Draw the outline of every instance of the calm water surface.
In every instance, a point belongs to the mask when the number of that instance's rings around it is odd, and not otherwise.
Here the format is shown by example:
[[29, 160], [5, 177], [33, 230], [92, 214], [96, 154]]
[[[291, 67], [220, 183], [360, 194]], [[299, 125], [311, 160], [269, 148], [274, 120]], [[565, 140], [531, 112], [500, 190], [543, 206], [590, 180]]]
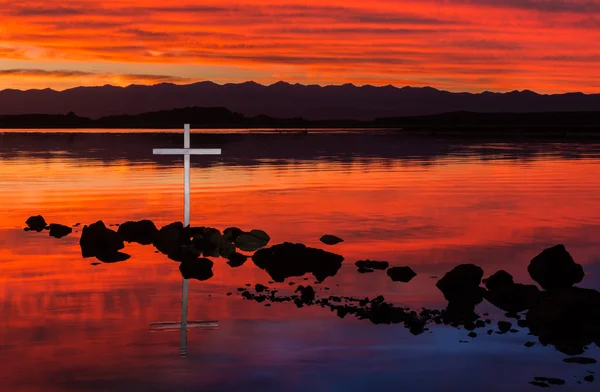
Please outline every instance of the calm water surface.
[[[181, 279], [177, 263], [147, 247], [127, 243], [125, 251], [133, 257], [122, 263], [91, 265], [95, 259], [81, 259], [78, 231], [61, 239], [22, 230], [27, 216], [41, 214], [47, 221], [69, 225], [93, 223], [101, 218], [107, 225], [148, 218], [160, 226], [183, 219], [183, 171], [181, 157], [152, 156], [152, 148], [182, 146], [182, 134], [45, 133], [0, 133], [0, 386], [5, 391], [306, 391], [362, 391], [385, 390], [430, 391], [534, 391], [539, 388], [528, 384], [536, 376], [565, 378], [567, 385], [552, 387], [565, 391], [596, 391], [599, 383], [578, 382], [598, 365], [572, 365], [561, 362], [565, 356], [549, 346], [523, 347], [524, 342], [537, 339], [523, 330], [518, 333], [467, 338], [467, 330], [434, 325], [432, 332], [414, 336], [400, 325], [377, 325], [350, 317], [341, 319], [326, 309], [275, 302], [271, 307], [241, 299], [235, 289], [258, 282], [292, 294], [288, 281], [314, 285], [318, 295], [384, 296], [388, 302], [418, 308], [422, 306], [444, 309], [446, 302], [435, 286], [436, 279], [461, 262], [481, 265], [486, 276], [504, 268], [520, 283], [532, 283], [525, 269], [530, 259], [544, 249], [562, 242], [587, 273], [581, 287], [600, 288], [600, 144], [574, 141], [527, 141], [509, 142], [419, 139], [393, 134], [340, 133], [299, 135], [226, 133], [192, 135], [192, 147], [223, 148], [222, 156], [192, 158], [192, 225], [264, 230], [272, 237], [270, 244], [300, 242], [345, 256], [340, 273], [315, 286], [314, 279], [292, 278], [281, 284], [268, 284], [270, 277], [250, 261], [235, 269], [215, 257], [214, 277], [207, 281], [190, 280], [190, 320], [219, 320], [218, 330], [189, 329], [187, 358], [180, 358], [178, 331], [150, 332], [150, 322], [180, 319]], [[412, 267], [418, 275], [408, 284], [391, 281], [384, 272], [359, 275], [353, 262], [368, 258]], [[332, 247], [318, 242], [322, 234], [335, 234], [346, 241]], [[477, 309], [501, 320], [507, 318], [484, 301]], [[597, 356], [598, 347], [591, 347], [585, 356]]]

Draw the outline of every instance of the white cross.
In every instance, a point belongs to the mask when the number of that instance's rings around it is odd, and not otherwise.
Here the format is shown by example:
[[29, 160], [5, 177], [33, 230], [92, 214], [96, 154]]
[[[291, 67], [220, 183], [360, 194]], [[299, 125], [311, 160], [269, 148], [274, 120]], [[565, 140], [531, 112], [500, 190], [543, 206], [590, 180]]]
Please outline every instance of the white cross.
[[[173, 148], [153, 149], [153, 154], [158, 155], [184, 155], [184, 227], [190, 226], [190, 155], [221, 155], [221, 149], [194, 149], [190, 148], [190, 124], [184, 124], [184, 148]], [[188, 279], [182, 279], [182, 299], [181, 322], [156, 322], [150, 324], [150, 331], [180, 329], [180, 355], [184, 358], [187, 354], [187, 327], [218, 327], [218, 321], [197, 321], [193, 322], [187, 320], [188, 308]]]

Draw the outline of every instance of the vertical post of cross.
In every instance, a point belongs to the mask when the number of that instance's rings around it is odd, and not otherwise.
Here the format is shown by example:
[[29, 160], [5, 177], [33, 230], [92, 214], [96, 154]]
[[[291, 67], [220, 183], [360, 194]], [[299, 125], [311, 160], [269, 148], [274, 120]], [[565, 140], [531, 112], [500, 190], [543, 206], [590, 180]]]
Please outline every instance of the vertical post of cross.
[[[187, 354], [187, 331], [188, 309], [188, 279], [182, 279], [182, 302], [181, 319], [180, 342], [180, 356], [185, 357]], [[190, 224], [190, 195], [191, 191], [190, 180], [190, 154], [184, 154], [184, 227], [187, 228]], [[190, 141], [190, 124], [184, 124], [184, 149], [189, 149], [191, 144]]]

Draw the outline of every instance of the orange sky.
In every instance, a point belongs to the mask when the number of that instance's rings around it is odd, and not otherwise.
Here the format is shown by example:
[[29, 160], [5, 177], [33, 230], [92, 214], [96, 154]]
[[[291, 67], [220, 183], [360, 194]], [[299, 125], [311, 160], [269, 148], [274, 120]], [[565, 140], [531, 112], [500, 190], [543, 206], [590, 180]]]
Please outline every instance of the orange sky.
[[60, 90], [79, 85], [181, 83], [210, 80], [220, 83], [254, 80], [267, 85], [277, 81], [324, 84], [427, 85], [452, 91], [502, 91], [529, 89], [543, 93], [574, 91], [600, 92], [600, 82], [597, 77], [600, 61], [600, 0], [370, 0], [295, 1], [237, 0], [224, 1], [90, 0], [43, 1], [27, 0], [0, 0], [0, 88], [52, 88]]

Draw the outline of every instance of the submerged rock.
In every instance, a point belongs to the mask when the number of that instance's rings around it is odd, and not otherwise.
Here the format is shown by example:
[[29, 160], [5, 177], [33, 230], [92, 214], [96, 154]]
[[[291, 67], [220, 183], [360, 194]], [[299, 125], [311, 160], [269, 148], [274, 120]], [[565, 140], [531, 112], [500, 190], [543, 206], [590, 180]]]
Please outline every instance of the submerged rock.
[[392, 267], [387, 270], [387, 274], [394, 282], [398, 281], [403, 282], [408, 282], [417, 275], [410, 267], [406, 266], [404, 267]]
[[575, 284], [581, 282], [585, 274], [581, 265], [576, 263], [563, 245], [559, 244], [551, 248], [546, 249], [532, 259], [528, 267], [528, 271], [532, 279], [538, 283], [545, 290], [554, 290], [571, 287]]
[[284, 242], [286, 243], [274, 245], [274, 246], [256, 251], [252, 257], [253, 262], [260, 268], [266, 271], [275, 282], [283, 282], [286, 278], [294, 276], [301, 276], [307, 273], [312, 273], [317, 281], [321, 282], [327, 277], [334, 276], [340, 268], [344, 259], [343, 256], [332, 253], [319, 249], [306, 247], [305, 244]]
[[566, 381], [558, 378], [538, 377], [534, 377], [534, 381], [535, 380], [539, 382], [542, 382], [553, 385], [563, 385], [567, 382]]
[[72, 228], [64, 225], [52, 223], [49, 226], [49, 235], [56, 238], [61, 238], [65, 236], [66, 236], [72, 232]]
[[236, 247], [243, 251], [249, 252], [257, 250], [267, 245], [271, 238], [264, 232], [260, 230], [253, 230], [248, 233], [242, 233], [236, 238], [235, 243]]
[[370, 268], [360, 267], [359, 267], [357, 271], [358, 272], [362, 274], [374, 272], [374, 270]]
[[180, 264], [179, 269], [184, 279], [196, 279], [202, 281], [210, 279], [213, 275], [212, 266], [213, 268], [213, 262], [206, 258], [199, 258], [193, 261], [185, 261]]
[[36, 215], [38, 216], [30, 216], [25, 222], [28, 227], [29, 230], [40, 232], [47, 226], [45, 219], [40, 215]]
[[81, 237], [79, 241], [82, 253], [82, 257], [96, 257], [102, 261], [107, 260], [118, 259], [117, 254], [118, 251], [124, 248], [124, 244], [119, 235], [114, 231], [106, 227], [102, 221], [98, 221], [88, 226], [86, 224], [82, 231]]
[[119, 226], [117, 232], [122, 239], [127, 242], [134, 242], [143, 245], [149, 245], [154, 242], [159, 232], [154, 223], [150, 220], [142, 220], [138, 221], [128, 221], [120, 225]]
[[359, 260], [355, 262], [355, 264], [359, 269], [361, 268], [370, 269], [385, 270], [389, 267], [389, 263], [385, 261], [378, 261], [372, 260], [366, 259], [368, 260]]
[[106, 254], [101, 254], [96, 256], [97, 259], [105, 263], [114, 263], [124, 261], [130, 258], [131, 256], [125, 253], [121, 252], [114, 252], [116, 253]]
[[334, 245], [344, 241], [340, 238], [334, 235], [329, 235], [325, 234], [327, 235], [323, 235], [320, 239], [321, 242], [327, 245]]

